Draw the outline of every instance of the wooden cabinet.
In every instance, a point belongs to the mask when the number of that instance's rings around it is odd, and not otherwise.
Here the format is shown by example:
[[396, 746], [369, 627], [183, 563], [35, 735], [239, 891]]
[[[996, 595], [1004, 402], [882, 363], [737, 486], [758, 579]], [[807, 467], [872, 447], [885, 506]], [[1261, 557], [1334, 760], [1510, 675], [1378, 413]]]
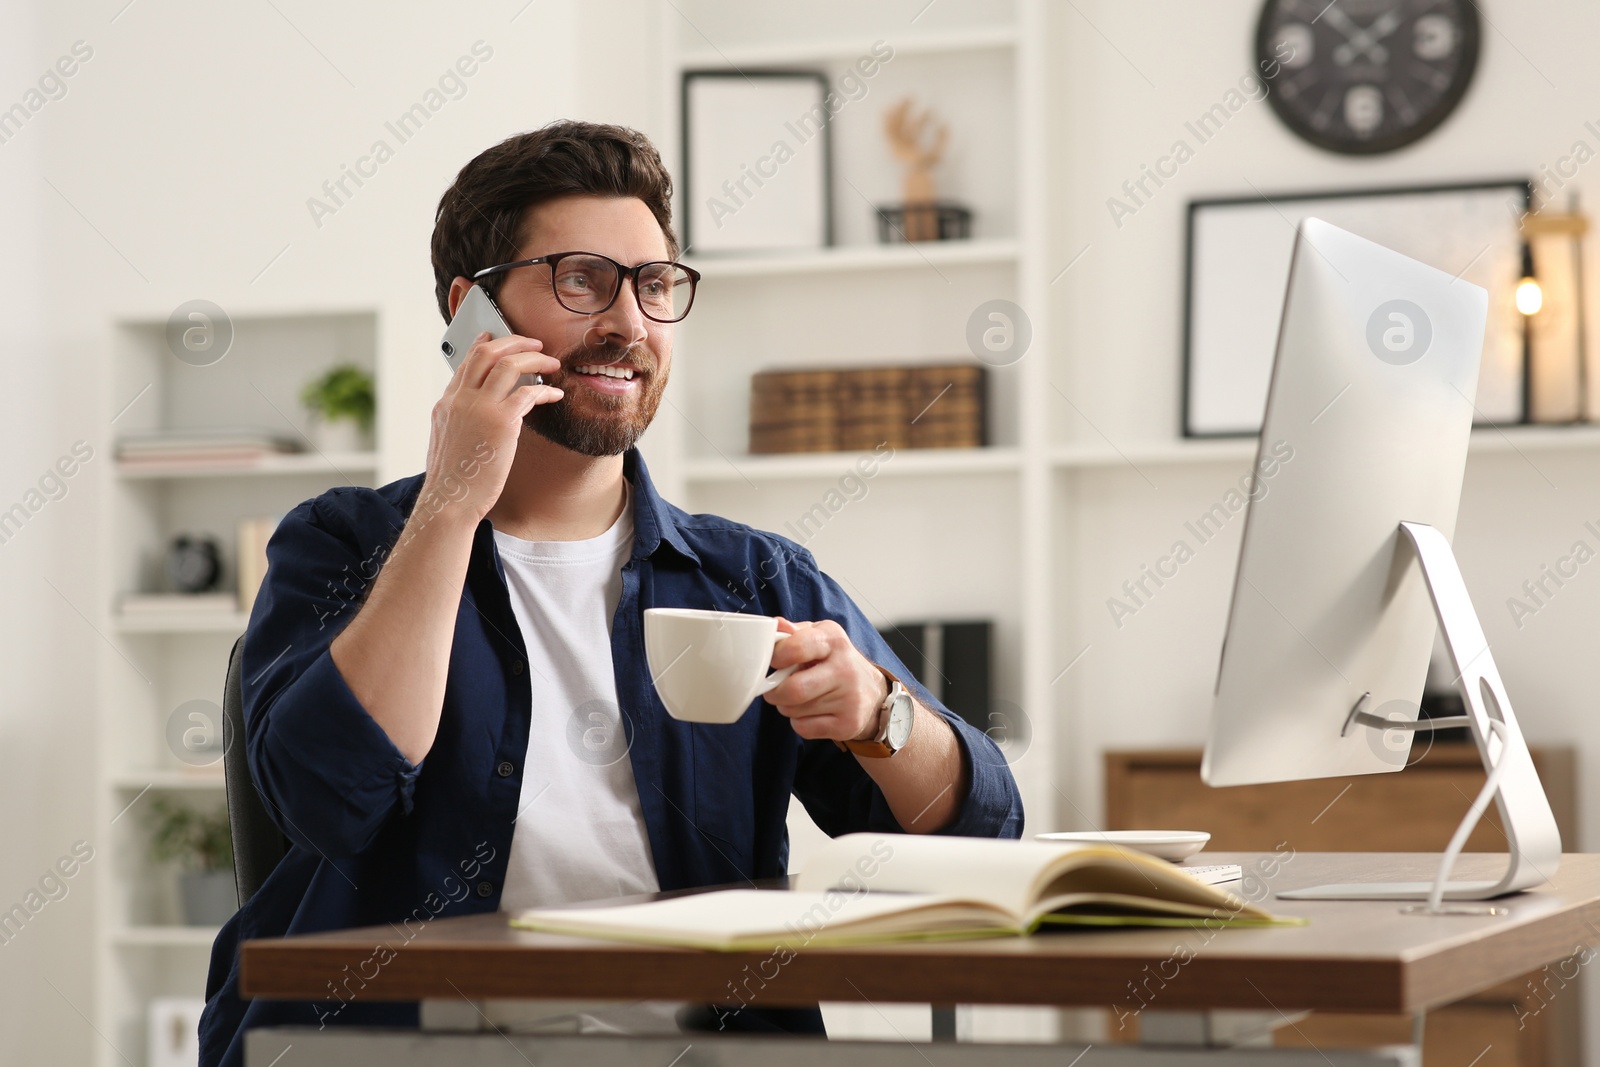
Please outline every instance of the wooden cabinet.
[[[1114, 751], [1105, 754], [1105, 808], [1107, 829], [1204, 829], [1212, 832], [1211, 849], [1219, 851], [1271, 851], [1283, 843], [1301, 852], [1378, 851], [1441, 852], [1483, 783], [1484, 774], [1475, 746], [1469, 743], [1437, 743], [1399, 773], [1213, 789], [1201, 782], [1199, 750]], [[1576, 1067], [1580, 1058], [1581, 992], [1572, 976], [1578, 968], [1551, 966], [1429, 1014], [1424, 1035], [1424, 1067]], [[1411, 1024], [1407, 1017], [1323, 1014], [1276, 1031], [1277, 1044], [1334, 1048], [1409, 1041]], [[1571, 748], [1542, 748], [1531, 752], [1568, 849], [1576, 839], [1575, 758]], [[1503, 852], [1506, 843], [1493, 805], [1466, 845], [1466, 851]]]

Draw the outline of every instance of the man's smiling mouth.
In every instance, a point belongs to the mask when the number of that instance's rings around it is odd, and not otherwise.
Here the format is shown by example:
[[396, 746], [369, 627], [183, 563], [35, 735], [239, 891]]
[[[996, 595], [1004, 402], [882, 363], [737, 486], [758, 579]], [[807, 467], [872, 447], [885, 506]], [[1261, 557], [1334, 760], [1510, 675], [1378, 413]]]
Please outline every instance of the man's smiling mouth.
[[631, 380], [634, 376], [634, 369], [613, 364], [583, 364], [570, 368], [576, 373], [588, 375], [596, 375], [627, 380]]

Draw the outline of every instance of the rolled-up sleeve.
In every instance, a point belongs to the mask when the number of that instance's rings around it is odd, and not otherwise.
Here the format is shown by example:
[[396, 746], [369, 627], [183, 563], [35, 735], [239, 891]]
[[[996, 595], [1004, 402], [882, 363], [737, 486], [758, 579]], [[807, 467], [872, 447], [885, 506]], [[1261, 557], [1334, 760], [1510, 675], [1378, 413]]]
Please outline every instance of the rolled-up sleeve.
[[[945, 835], [1002, 838], [1020, 838], [1023, 826], [1023, 807], [1019, 791], [1006, 759], [993, 740], [944, 707], [917, 680], [842, 588], [819, 570], [809, 552], [798, 548], [779, 582], [793, 618], [814, 621], [831, 618], [843, 627], [857, 649], [869, 660], [902, 680], [920, 704], [944, 718], [954, 732], [966, 772], [967, 790], [954, 819], [936, 832]], [[818, 827], [831, 835], [860, 831], [903, 832], [878, 786], [853, 757], [829, 741], [804, 741], [794, 791]]]
[[284, 518], [268, 544], [268, 570], [253, 609], [243, 652], [245, 740], [252, 777], [273, 819], [288, 838], [331, 859], [352, 856], [366, 848], [392, 816], [409, 812], [420, 767], [405, 758], [348, 687], [328, 651], [332, 641], [358, 610], [366, 587], [387, 553], [388, 543], [362, 545], [337, 512], [341, 494], [366, 490], [341, 490], [301, 505]]

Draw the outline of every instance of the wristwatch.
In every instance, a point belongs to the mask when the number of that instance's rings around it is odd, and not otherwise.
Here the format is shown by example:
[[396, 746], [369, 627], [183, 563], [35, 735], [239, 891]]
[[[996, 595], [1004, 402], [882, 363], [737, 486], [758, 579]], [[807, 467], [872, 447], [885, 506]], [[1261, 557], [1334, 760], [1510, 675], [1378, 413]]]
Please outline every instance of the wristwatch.
[[862, 757], [873, 758], [886, 758], [892, 756], [907, 745], [915, 718], [915, 706], [909, 691], [900, 681], [884, 671], [890, 684], [888, 694], [878, 708], [878, 723], [876, 735], [867, 740], [834, 741], [840, 748]]

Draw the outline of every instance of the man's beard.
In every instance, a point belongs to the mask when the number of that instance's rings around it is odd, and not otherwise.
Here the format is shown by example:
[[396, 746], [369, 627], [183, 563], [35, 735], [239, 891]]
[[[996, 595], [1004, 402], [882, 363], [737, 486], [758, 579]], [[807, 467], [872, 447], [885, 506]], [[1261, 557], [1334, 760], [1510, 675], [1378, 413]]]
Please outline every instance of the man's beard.
[[[551, 442], [581, 454], [598, 457], [617, 455], [631, 449], [654, 419], [666, 382], [666, 375], [657, 373], [658, 363], [646, 348], [609, 343], [599, 346], [577, 346], [559, 355], [563, 369], [544, 378], [545, 384], [563, 388], [564, 396], [556, 402], [537, 405], [524, 418], [525, 425]], [[571, 380], [583, 376], [569, 368], [580, 363], [606, 363], [632, 369], [640, 388], [635, 396], [610, 396]]]

